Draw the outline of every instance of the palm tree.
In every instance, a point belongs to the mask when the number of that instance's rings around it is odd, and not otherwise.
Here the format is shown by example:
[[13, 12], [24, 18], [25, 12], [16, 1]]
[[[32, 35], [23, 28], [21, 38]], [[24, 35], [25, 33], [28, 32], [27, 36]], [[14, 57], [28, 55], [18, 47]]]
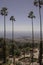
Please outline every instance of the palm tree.
[[[33, 18], [35, 18], [34, 14], [33, 14], [33, 11], [30, 11], [29, 15], [28, 15], [28, 18], [31, 18], [32, 21], [32, 58], [31, 58], [32, 59], [32, 62], [33, 62], [33, 49], [34, 49], [34, 27], [33, 27]], [[32, 64], [33, 64], [33, 63]]]
[[39, 56], [39, 64], [42, 65], [42, 26], [41, 15], [41, 5], [43, 5], [43, 1], [41, 0], [35, 0], [34, 3], [35, 6], [39, 6], [39, 10], [40, 22], [40, 45], [39, 49], [40, 47]]
[[13, 45], [14, 37], [14, 25], [13, 21], [15, 21], [15, 19], [13, 15], [12, 17], [11, 15], [10, 20], [12, 20], [12, 54], [14, 58], [14, 65], [15, 65], [15, 61], [14, 50], [14, 43]]
[[6, 35], [6, 25], [5, 16], [7, 16], [8, 12], [7, 13], [7, 8], [5, 7], [4, 6], [1, 10], [1, 15], [3, 16], [4, 14], [4, 44], [3, 48], [4, 58], [4, 62], [2, 63], [6, 63], [6, 41], [5, 43]]

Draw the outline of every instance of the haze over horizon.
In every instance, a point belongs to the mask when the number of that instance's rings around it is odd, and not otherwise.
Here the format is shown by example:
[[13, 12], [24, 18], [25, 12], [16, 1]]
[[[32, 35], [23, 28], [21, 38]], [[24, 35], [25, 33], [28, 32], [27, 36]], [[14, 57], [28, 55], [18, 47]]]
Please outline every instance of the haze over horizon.
[[[17, 38], [20, 39], [20, 38], [23, 39], [23, 38], [26, 39], [24, 38], [29, 39], [33, 38], [32, 37], [32, 32], [28, 32], [25, 31], [21, 32], [14, 32], [14, 38], [17, 39]], [[34, 32], [34, 39], [37, 39], [37, 41], [40, 37], [40, 33], [38, 32]], [[10, 32], [6, 32], [6, 38], [11, 39], [12, 37], [12, 33]], [[3, 38], [4, 36], [4, 32], [0, 32], [0, 38]]]

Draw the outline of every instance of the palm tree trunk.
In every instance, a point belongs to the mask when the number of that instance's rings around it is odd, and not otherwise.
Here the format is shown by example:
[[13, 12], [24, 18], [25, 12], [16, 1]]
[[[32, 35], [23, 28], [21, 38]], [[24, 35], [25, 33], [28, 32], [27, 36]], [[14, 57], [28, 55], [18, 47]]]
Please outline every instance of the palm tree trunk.
[[13, 61], [14, 65], [15, 65], [15, 61], [14, 50], [14, 24], [12, 19], [12, 40], [13, 52], [12, 50], [13, 54]]
[[3, 45], [4, 49], [3, 47], [4, 57], [4, 62], [2, 63], [6, 63], [6, 41], [5, 43], [6, 35], [6, 27], [5, 18], [5, 14], [4, 17], [4, 47]]
[[34, 35], [33, 24], [33, 17], [32, 20], [32, 56], [31, 61], [32, 59], [32, 65], [33, 65], [33, 55], [34, 43]]
[[12, 19], [12, 43], [14, 40], [14, 24]]
[[40, 22], [40, 45], [39, 49], [40, 47], [39, 56], [39, 64], [42, 65], [42, 26], [41, 15], [41, 11], [40, 0], [39, 1], [39, 10]]
[[13, 51], [12, 49], [13, 55], [14, 57], [14, 28], [13, 19], [12, 21], [12, 47]]

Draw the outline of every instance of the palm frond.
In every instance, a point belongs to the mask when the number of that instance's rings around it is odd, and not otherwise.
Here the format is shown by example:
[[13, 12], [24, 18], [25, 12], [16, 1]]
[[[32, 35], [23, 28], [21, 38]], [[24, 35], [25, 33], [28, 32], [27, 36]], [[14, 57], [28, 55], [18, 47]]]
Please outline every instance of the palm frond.
[[36, 0], [34, 2], [35, 7], [36, 6], [37, 8], [38, 4], [38, 1]]
[[7, 8], [5, 7], [4, 6], [1, 10], [1, 15], [3, 15], [7, 16], [8, 12], [7, 13]]
[[35, 15], [34, 17], [33, 11], [30, 11], [28, 18], [35, 18]]
[[11, 20], [15, 21], [15, 20], [14, 16], [11, 16], [10, 19]]

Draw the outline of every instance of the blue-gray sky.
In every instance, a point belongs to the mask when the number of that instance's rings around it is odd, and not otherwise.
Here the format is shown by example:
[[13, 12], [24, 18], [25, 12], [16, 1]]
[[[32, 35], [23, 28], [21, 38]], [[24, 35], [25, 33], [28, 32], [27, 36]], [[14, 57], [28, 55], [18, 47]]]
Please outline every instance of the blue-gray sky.
[[[38, 7], [35, 7], [33, 3], [35, 1], [33, 0], [0, 0], [0, 11], [2, 7], [7, 7], [8, 9], [8, 16], [6, 16], [6, 29], [7, 31], [11, 31], [11, 25], [10, 16], [14, 15], [13, 16], [15, 17], [16, 21], [14, 23], [14, 31], [31, 31], [31, 19], [27, 19], [29, 18], [27, 17], [29, 12], [32, 10], [33, 11], [35, 16], [36, 16], [36, 19], [34, 19], [34, 31], [39, 31], [39, 26], [40, 28], [39, 24], [40, 26], [39, 21], [39, 14], [38, 10], [39, 12]], [[3, 16], [0, 15], [0, 31], [4, 30], [3, 29], [3, 28], [4, 24], [3, 26], [4, 21], [2, 20], [4, 20]], [[41, 10], [42, 14], [41, 12], [42, 16], [42, 23], [43, 21], [43, 6], [42, 6]]]

